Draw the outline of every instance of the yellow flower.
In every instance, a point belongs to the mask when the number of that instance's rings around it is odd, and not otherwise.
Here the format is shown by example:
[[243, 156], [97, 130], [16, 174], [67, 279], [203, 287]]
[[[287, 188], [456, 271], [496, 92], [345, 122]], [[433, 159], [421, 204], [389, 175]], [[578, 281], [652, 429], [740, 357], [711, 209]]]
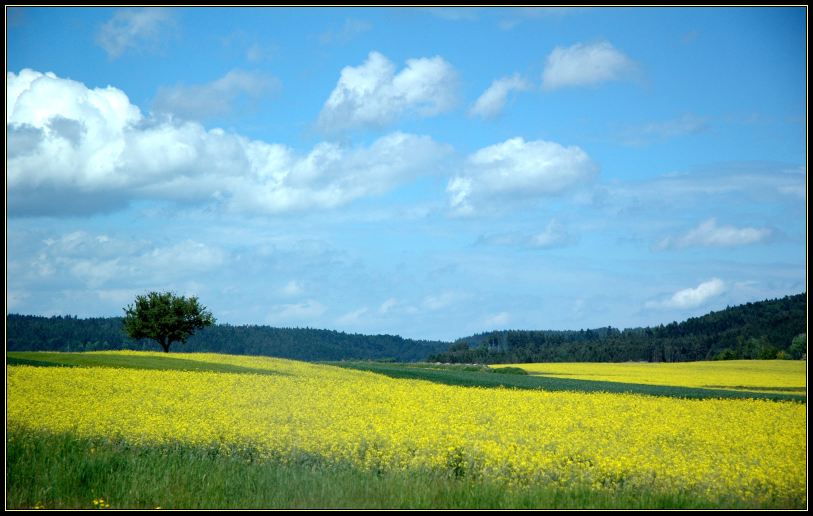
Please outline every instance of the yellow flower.
[[[241, 366], [270, 373], [254, 374], [100, 368], [50, 368], [14, 365], [7, 367], [7, 419], [9, 427], [67, 432], [87, 437], [116, 437], [144, 445], [180, 442], [223, 449], [254, 449], [261, 456], [294, 463], [304, 456], [318, 456], [327, 462], [377, 470], [437, 469], [455, 475], [472, 473], [511, 485], [580, 483], [598, 489], [637, 488], [737, 494], [756, 501], [780, 498], [806, 499], [806, 404], [749, 399], [690, 400], [640, 395], [457, 387], [415, 380], [394, 379], [367, 372], [272, 358], [199, 354], [175, 354], [176, 358]], [[683, 382], [708, 382], [707, 366], [699, 362], [695, 374], [704, 379], [692, 379], [690, 365], [682, 367]], [[753, 375], [740, 382], [735, 378], [724, 379], [720, 385], [755, 385]], [[110, 503], [98, 497], [93, 507], [108, 508]], [[660, 373], [651, 373], [650, 382], [663, 381]], [[804, 385], [804, 369], [800, 378], [786, 383]], [[137, 352], [105, 352], [126, 357]], [[137, 353], [159, 357], [163, 353]]]

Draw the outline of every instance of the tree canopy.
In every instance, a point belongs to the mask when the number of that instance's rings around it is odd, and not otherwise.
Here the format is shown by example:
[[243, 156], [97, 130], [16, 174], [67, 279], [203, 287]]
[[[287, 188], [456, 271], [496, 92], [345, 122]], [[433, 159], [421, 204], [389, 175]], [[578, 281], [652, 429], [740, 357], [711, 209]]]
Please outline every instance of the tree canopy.
[[125, 313], [123, 324], [125, 332], [133, 339], [149, 338], [157, 341], [166, 353], [169, 349], [173, 342], [185, 343], [196, 330], [215, 324], [215, 319], [205, 306], [201, 305], [195, 296], [188, 298], [176, 295], [170, 292], [151, 292], [145, 295], [137, 295], [134, 305], [129, 305], [124, 309]]

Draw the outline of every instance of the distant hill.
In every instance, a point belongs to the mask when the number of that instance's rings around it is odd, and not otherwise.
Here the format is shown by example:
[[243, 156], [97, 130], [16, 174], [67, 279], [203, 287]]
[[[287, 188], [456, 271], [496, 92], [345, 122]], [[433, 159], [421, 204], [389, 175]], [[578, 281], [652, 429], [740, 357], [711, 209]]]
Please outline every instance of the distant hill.
[[[391, 335], [360, 335], [327, 330], [249, 326], [216, 325], [199, 331], [185, 344], [175, 343], [170, 350], [188, 352], [212, 352], [234, 354], [261, 355], [309, 361], [356, 359], [415, 361], [448, 348], [449, 342], [413, 340]], [[127, 349], [160, 351], [160, 346], [148, 340], [134, 341], [123, 334], [121, 317], [80, 319], [72, 316], [43, 317], [39, 316], [8, 314], [6, 324], [7, 334], [6, 351], [86, 351]]]
[[[795, 338], [806, 331], [806, 294], [799, 294], [778, 299], [742, 305], [664, 326], [620, 330], [610, 327], [574, 331], [528, 330], [493, 331], [459, 339], [453, 343], [405, 339], [399, 336], [350, 334], [328, 330], [247, 326], [216, 325], [199, 331], [185, 344], [173, 344], [172, 351], [263, 355], [309, 361], [363, 360], [428, 361], [459, 363], [509, 363], [583, 361], [598, 362], [631, 361], [682, 361], [747, 358], [800, 358], [806, 351], [805, 341]], [[48, 317], [8, 314], [6, 351], [82, 351], [127, 349], [144, 350], [161, 350], [157, 344], [148, 340], [134, 341], [123, 334], [121, 317], [80, 319], [72, 316]]]
[[510, 363], [586, 361], [591, 362], [638, 361], [669, 362], [721, 359], [782, 358], [800, 358], [806, 351], [805, 340], [794, 338], [806, 332], [806, 295], [802, 293], [778, 299], [744, 304], [664, 326], [620, 330], [610, 327], [576, 331], [494, 331], [459, 339], [452, 344], [446, 352], [431, 355], [428, 360], [451, 363]]

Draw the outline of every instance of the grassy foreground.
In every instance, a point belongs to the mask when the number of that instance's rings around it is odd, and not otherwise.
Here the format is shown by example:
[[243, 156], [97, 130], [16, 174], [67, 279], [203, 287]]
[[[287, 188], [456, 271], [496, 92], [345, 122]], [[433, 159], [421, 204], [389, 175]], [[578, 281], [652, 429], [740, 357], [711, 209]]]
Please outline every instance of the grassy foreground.
[[564, 487], [547, 485], [512, 486], [482, 478], [469, 478], [436, 471], [418, 470], [386, 472], [361, 470], [348, 465], [322, 463], [318, 457], [302, 457], [300, 461], [291, 463], [262, 459], [248, 449], [226, 454], [216, 448], [175, 444], [139, 446], [104, 438], [81, 438], [68, 434], [11, 430], [7, 437], [7, 509], [93, 509], [102, 504], [112, 509], [274, 509], [278, 508], [433, 509], [455, 508], [512, 509], [546, 508], [553, 509], [664, 509], [671, 508], [698, 509], [720, 507], [745, 509], [760, 508], [798, 508], [792, 500], [745, 501], [721, 494], [704, 498], [690, 492], [660, 492], [621, 487], [612, 491], [598, 491], [586, 486], [573, 485]]

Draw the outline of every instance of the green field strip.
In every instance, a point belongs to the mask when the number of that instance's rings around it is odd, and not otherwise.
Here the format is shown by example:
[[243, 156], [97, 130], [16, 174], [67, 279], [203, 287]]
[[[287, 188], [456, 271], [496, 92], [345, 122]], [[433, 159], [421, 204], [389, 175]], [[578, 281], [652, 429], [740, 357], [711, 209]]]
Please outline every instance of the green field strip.
[[87, 353], [33, 352], [8, 352], [6, 362], [8, 366], [23, 365], [46, 367], [101, 367], [158, 370], [171, 370], [246, 374], [279, 375], [285, 373], [264, 369], [235, 365], [195, 360], [170, 356], [142, 356]]
[[548, 391], [568, 391], [630, 393], [693, 399], [723, 398], [744, 399], [750, 398], [783, 401], [806, 401], [805, 394], [791, 394], [741, 391], [726, 389], [716, 389], [613, 382], [563, 378], [538, 375], [516, 375], [424, 367], [400, 364], [385, 364], [370, 362], [330, 362], [331, 365], [374, 372], [395, 378], [423, 380], [450, 385], [473, 387], [501, 387], [527, 389], [540, 389]]

